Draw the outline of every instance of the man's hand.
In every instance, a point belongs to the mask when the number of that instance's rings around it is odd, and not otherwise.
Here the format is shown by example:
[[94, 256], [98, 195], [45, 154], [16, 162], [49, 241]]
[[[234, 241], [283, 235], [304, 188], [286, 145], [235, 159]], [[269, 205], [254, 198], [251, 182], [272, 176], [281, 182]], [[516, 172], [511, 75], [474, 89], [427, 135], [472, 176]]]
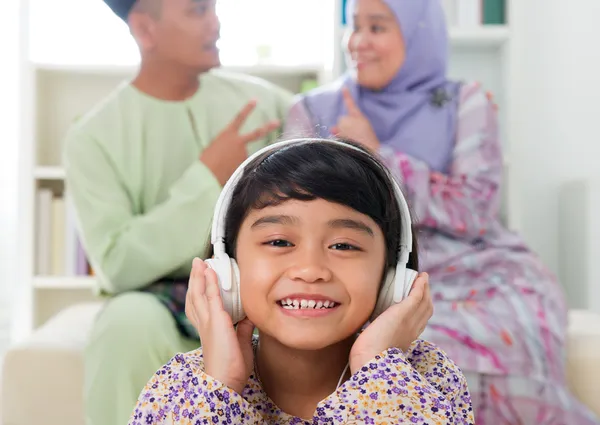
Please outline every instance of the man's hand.
[[272, 121], [246, 134], [240, 134], [240, 130], [243, 125], [250, 114], [256, 106], [256, 101], [250, 101], [200, 155], [200, 159], [213, 173], [222, 186], [225, 184], [229, 178], [241, 163], [246, 159], [248, 155], [246, 145], [251, 142], [258, 140], [280, 127], [280, 121]]

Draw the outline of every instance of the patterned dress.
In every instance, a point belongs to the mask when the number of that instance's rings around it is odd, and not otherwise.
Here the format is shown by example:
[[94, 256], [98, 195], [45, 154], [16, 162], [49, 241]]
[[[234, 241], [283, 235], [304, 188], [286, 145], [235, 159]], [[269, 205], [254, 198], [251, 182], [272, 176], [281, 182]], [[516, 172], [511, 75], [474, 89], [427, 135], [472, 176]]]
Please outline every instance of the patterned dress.
[[179, 354], [157, 372], [142, 391], [128, 425], [164, 425], [237, 424], [252, 425], [275, 424], [285, 425], [340, 424], [368, 424], [389, 425], [401, 423], [439, 425], [474, 425], [473, 413], [465, 377], [451, 360], [441, 351], [431, 344], [424, 341], [415, 341], [406, 357], [399, 349], [389, 349], [374, 358], [353, 375], [332, 394], [319, 403], [312, 418], [304, 419], [292, 416], [281, 411], [268, 397], [255, 373], [252, 373], [241, 395], [205, 373], [201, 348], [185, 354]]
[[[503, 162], [497, 126], [497, 110], [491, 98], [476, 82], [461, 86], [459, 98], [457, 133], [450, 170], [447, 175], [433, 172], [425, 162], [382, 145], [380, 155], [403, 186], [418, 229], [420, 269], [429, 273], [435, 311], [427, 329], [421, 337], [438, 345], [464, 371], [468, 381], [478, 425], [599, 425], [600, 421], [574, 398], [567, 387], [564, 368], [567, 309], [562, 291], [556, 279], [527, 247], [519, 236], [505, 229], [499, 219]], [[288, 115], [286, 134], [317, 136], [316, 125], [302, 102], [297, 102]]]

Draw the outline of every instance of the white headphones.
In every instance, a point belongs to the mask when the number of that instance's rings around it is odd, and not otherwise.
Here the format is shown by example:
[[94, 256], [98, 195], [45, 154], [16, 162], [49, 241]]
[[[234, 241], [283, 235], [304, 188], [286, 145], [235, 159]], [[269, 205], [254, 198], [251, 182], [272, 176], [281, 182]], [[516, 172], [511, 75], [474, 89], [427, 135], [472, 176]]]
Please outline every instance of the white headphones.
[[[349, 149], [353, 149], [367, 156], [365, 152], [349, 144], [340, 141], [325, 139], [302, 138], [284, 141], [272, 144], [256, 152], [245, 160], [232, 175], [225, 185], [215, 207], [211, 233], [211, 243], [213, 247], [214, 258], [206, 260], [207, 265], [215, 271], [218, 277], [219, 285], [224, 308], [230, 315], [234, 324], [244, 319], [245, 315], [242, 306], [240, 292], [240, 275], [238, 266], [235, 259], [229, 257], [225, 250], [225, 220], [234, 190], [240, 179], [247, 164], [257, 157], [267, 152], [274, 151], [289, 145], [299, 145], [307, 143], [330, 143], [337, 144]], [[406, 268], [412, 247], [411, 219], [407, 203], [398, 184], [388, 170], [384, 168], [389, 184], [393, 186], [394, 191], [401, 217], [401, 230], [398, 261], [396, 267], [388, 270], [377, 300], [376, 306], [371, 319], [372, 320], [392, 305], [399, 302], [408, 295], [417, 275], [416, 271]]]

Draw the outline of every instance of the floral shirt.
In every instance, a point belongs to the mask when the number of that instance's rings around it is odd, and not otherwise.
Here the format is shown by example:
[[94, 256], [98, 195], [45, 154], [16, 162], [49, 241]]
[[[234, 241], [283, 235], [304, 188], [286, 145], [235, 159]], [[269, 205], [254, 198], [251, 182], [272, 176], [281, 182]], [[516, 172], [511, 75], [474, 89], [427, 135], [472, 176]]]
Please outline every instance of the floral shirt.
[[256, 374], [252, 373], [243, 392], [239, 394], [205, 373], [201, 348], [191, 352], [177, 355], [157, 372], [142, 391], [128, 425], [239, 424], [252, 425], [267, 424], [397, 424], [401, 423], [439, 425], [448, 424], [466, 425], [475, 423], [469, 393], [464, 376], [457, 366], [437, 347], [421, 339], [412, 345], [407, 356], [399, 349], [391, 348], [381, 353], [366, 364], [332, 394], [318, 404], [312, 418], [303, 419], [283, 413], [269, 398], [262, 388]]

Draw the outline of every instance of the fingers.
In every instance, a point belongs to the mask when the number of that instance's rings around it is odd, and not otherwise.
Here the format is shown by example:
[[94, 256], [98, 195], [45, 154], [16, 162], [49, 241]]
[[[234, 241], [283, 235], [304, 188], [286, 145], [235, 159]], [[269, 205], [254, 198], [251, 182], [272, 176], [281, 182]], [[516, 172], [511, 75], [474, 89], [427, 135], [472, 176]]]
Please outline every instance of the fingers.
[[253, 332], [255, 327], [253, 323], [247, 318], [238, 323], [236, 327], [236, 332], [240, 345], [245, 344], [251, 341]]
[[222, 301], [218, 284], [218, 279], [215, 271], [207, 267], [204, 273], [206, 281], [206, 297], [208, 305], [207, 307], [210, 314], [216, 317], [224, 312], [223, 302]]
[[252, 111], [253, 111], [257, 104], [255, 100], [251, 100], [251, 101], [247, 103], [231, 122], [229, 128], [237, 132], [238, 132]]
[[244, 144], [261, 139], [273, 131], [277, 130], [281, 126], [280, 121], [275, 120], [245, 135], [241, 135], [241, 140]]
[[415, 321], [418, 332], [419, 336], [425, 329], [433, 313], [433, 304], [430, 292], [430, 287], [428, 277], [426, 274], [424, 281], [424, 291], [422, 300], [418, 306], [414, 316]]
[[428, 275], [424, 273], [420, 273], [416, 278], [411, 289], [407, 298], [412, 304], [416, 305], [420, 304], [424, 297], [425, 292], [428, 280]]
[[193, 261], [186, 296], [186, 304], [185, 309], [186, 315], [191, 322], [197, 327], [200, 325], [201, 315], [200, 317], [201, 312], [205, 311], [207, 303], [205, 293], [206, 287], [204, 275], [204, 271], [207, 267], [205, 263], [196, 257]]
[[352, 123], [352, 119], [348, 116], [342, 116], [337, 121], [336, 125], [331, 128], [331, 134], [336, 137], [344, 139], [348, 139], [352, 140], [353, 138], [348, 134], [352, 133], [351, 129], [353, 128]]
[[362, 115], [362, 113], [360, 109], [355, 102], [350, 91], [347, 87], [343, 87], [342, 92], [343, 100], [349, 115]]

